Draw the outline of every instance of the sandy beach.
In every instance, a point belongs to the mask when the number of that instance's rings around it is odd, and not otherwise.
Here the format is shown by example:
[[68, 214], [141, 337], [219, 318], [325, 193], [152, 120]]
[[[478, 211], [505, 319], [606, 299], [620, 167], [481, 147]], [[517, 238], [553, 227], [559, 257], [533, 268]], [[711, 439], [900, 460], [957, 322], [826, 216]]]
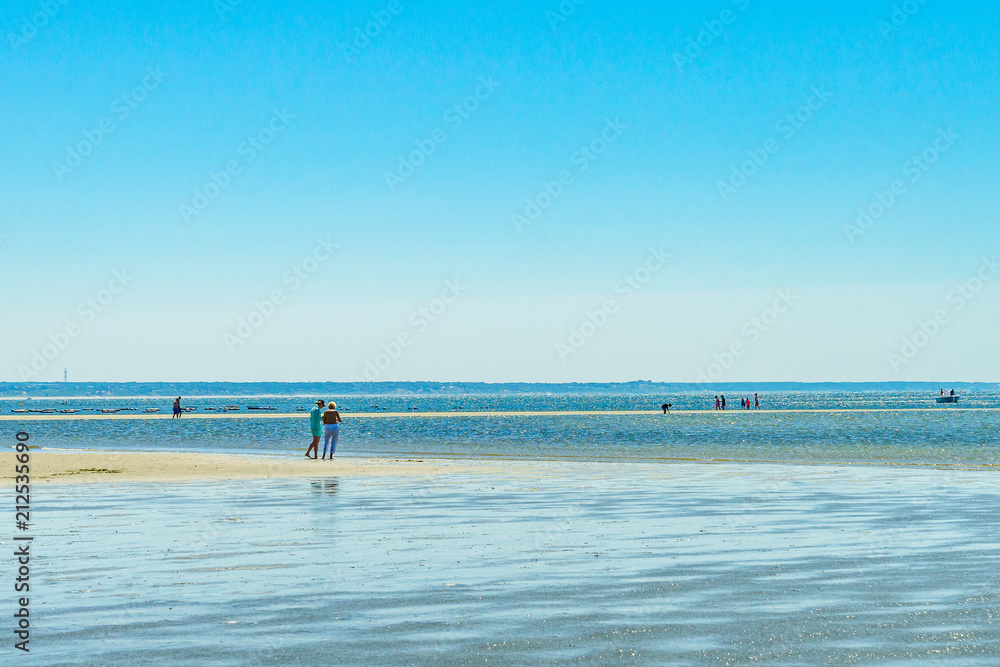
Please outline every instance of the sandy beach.
[[[179, 482], [336, 477], [468, 477], [536, 479], [555, 475], [574, 474], [584, 471], [591, 475], [603, 470], [611, 474], [628, 469], [629, 462], [507, 459], [503, 458], [343, 457], [333, 460], [308, 460], [303, 457], [245, 456], [226, 454], [155, 452], [71, 451], [31, 452], [31, 478], [33, 483], [78, 484], [118, 482]], [[883, 462], [799, 462], [794, 464], [803, 469], [813, 466], [859, 466], [863, 467], [986, 471], [997, 470], [998, 466], [987, 464], [924, 465]], [[673, 464], [734, 465], [786, 465], [791, 462], [776, 460], [746, 461], [727, 459], [664, 458], [651, 464], [665, 468]], [[0, 454], [3, 470], [0, 480], [14, 480], [15, 453]]]
[[[490, 474], [518, 472], [527, 473], [533, 462], [511, 461], [431, 459], [394, 457], [382, 458], [340, 458], [333, 460], [309, 460], [302, 456], [297, 458], [222, 454], [146, 452], [79, 451], [75, 452], [30, 452], [31, 479], [33, 483], [175, 482], [212, 480], [216, 481], [330, 476], [404, 477], [446, 475]], [[3, 467], [2, 480], [12, 481], [14, 477], [15, 453], [0, 454]]]

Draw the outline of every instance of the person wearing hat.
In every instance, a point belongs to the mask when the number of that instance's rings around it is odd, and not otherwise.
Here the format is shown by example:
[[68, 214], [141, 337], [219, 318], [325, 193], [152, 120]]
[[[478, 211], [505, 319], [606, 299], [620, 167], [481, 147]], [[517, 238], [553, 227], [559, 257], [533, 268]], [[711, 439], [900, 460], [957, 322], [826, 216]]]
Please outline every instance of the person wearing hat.
[[[314, 406], [310, 411], [309, 416], [312, 437], [312, 441], [305, 454], [307, 458], [318, 459], [318, 446], [323, 433], [321, 408], [325, 407], [325, 400], [317, 400]], [[311, 450], [312, 456], [309, 455]]]
[[325, 459], [328, 447], [329, 445], [330, 459], [332, 462], [339, 437], [339, 425], [342, 421], [335, 402], [331, 401], [328, 405], [328, 409], [323, 413], [322, 418], [324, 433], [324, 449], [321, 459]]

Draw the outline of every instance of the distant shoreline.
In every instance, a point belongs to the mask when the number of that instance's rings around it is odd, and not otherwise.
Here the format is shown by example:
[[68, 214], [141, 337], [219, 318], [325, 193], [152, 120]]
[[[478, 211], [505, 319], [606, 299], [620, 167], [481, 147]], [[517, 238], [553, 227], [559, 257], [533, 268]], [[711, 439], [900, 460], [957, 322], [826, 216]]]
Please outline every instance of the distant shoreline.
[[661, 396], [725, 393], [826, 392], [862, 393], [893, 392], [925, 392], [936, 394], [942, 388], [970, 391], [997, 392], [1000, 388], [999, 382], [941, 380], [937, 381], [829, 382], [777, 382], [759, 381], [706, 383], [637, 381], [621, 382], [552, 383], [518, 382], [497, 383], [477, 382], [119, 382], [0, 382], [0, 400], [137, 399], [172, 399], [179, 395], [188, 399], [342, 397], [365, 396], [388, 396], [406, 398], [491, 396], [580, 396], [613, 395]]

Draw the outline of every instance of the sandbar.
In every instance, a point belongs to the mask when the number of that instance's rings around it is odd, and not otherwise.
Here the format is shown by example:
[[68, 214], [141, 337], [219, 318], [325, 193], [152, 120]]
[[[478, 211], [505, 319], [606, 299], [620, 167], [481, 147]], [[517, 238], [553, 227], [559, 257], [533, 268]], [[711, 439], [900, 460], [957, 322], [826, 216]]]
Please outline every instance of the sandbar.
[[[930, 407], [888, 408], [818, 408], [751, 410], [673, 410], [666, 415], [660, 410], [580, 411], [486, 411], [414, 412], [341, 412], [342, 417], [346, 420], [357, 418], [419, 418], [474, 417], [483, 418], [593, 416], [613, 415], [626, 416], [662, 416], [697, 414], [715, 414], [721, 416], [777, 414], [928, 412], [1000, 411], [998, 407]], [[20, 414], [0, 415], [0, 421], [96, 420], [144, 420], [171, 419], [172, 415], [168, 413], [98, 414]], [[181, 419], [280, 419], [309, 417], [307, 412], [285, 413], [231, 412], [227, 413], [186, 413]]]
[[[519, 461], [459, 460], [400, 457], [374, 458], [339, 458], [332, 460], [311, 460], [304, 457], [245, 456], [226, 454], [167, 452], [64, 451], [53, 452], [30, 451], [29, 477], [32, 483], [168, 482], [338, 476], [401, 477], [475, 474], [495, 474], [499, 468], [528, 468], [530, 462]], [[14, 481], [15, 452], [0, 453], [3, 469], [2, 480]]]
[[[480, 457], [473, 458], [412, 455], [398, 455], [382, 457], [338, 457], [332, 461], [307, 459], [303, 456], [280, 456], [156, 451], [150, 452], [80, 450], [31, 451], [29, 462], [31, 483], [182, 482], [293, 478], [360, 477], [396, 478], [435, 477], [440, 479], [473, 477], [534, 479], [571, 474], [599, 477], [641, 473], [646, 476], [655, 470], [664, 471], [676, 464], [700, 464], [706, 466], [758, 466], [779, 465], [787, 469], [824, 468], [880, 468], [997, 471], [1000, 466], [993, 464], [954, 463], [919, 463], [876, 461], [796, 461], [743, 459], [658, 457], [654, 459], [622, 460]], [[0, 453], [1, 479], [13, 483], [16, 463], [14, 452]]]

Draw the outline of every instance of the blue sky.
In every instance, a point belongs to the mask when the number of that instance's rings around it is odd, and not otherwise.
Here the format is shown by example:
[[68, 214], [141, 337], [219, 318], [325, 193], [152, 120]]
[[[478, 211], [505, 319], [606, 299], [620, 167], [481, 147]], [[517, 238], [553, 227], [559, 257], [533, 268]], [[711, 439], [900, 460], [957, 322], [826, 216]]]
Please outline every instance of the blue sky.
[[[1000, 362], [990, 351], [1000, 319], [1000, 276], [991, 277], [959, 309], [955, 289], [977, 278], [982, 258], [998, 253], [998, 17], [987, 3], [883, 3], [820, 6], [728, 0], [675, 7], [654, 3], [510, 3], [498, 9], [452, 2], [282, 3], [253, 0], [151, 4], [11, 0], [0, 9], [4, 129], [0, 174], [5, 185], [0, 247], [6, 317], [0, 324], [0, 379], [77, 380], [345, 380], [365, 374], [386, 380], [583, 381], [633, 380], [695, 381], [703, 372], [718, 380], [1000, 380]], [[134, 277], [90, 322], [81, 309], [124, 267]], [[756, 338], [745, 333], [773, 304], [777, 290], [793, 290], [795, 302]], [[286, 274], [313, 254], [321, 238], [340, 247], [296, 285]], [[861, 235], [847, 230], [862, 208], [877, 211], [896, 180], [900, 195]], [[275, 289], [283, 300], [244, 338], [237, 330]], [[391, 189], [385, 177], [424, 145], [435, 149]], [[718, 185], [743, 165], [753, 175], [723, 198]], [[547, 207], [526, 226], [511, 220], [538, 197]], [[651, 250], [662, 248], [671, 258], [647, 277], [641, 273]], [[616, 285], [637, 271], [649, 280], [627, 297]], [[923, 341], [920, 326], [943, 309], [948, 320]], [[182, 213], [207, 188], [215, 197], [196, 215]], [[463, 288], [453, 302], [433, 304], [455, 278]], [[74, 323], [80, 332], [62, 347], [58, 333]], [[554, 199], [545, 193], [563, 174], [569, 179]], [[728, 366], [726, 353], [735, 342], [744, 347]], [[444, 310], [431, 321], [418, 313], [432, 306]], [[916, 334], [915, 354], [898, 362]], [[392, 340], [411, 337], [394, 357]], [[69, 151], [89, 151], [72, 167]], [[589, 317], [610, 300], [612, 313]], [[373, 36], [349, 46], [366, 27]], [[934, 164], [912, 162], [927, 151]]]

